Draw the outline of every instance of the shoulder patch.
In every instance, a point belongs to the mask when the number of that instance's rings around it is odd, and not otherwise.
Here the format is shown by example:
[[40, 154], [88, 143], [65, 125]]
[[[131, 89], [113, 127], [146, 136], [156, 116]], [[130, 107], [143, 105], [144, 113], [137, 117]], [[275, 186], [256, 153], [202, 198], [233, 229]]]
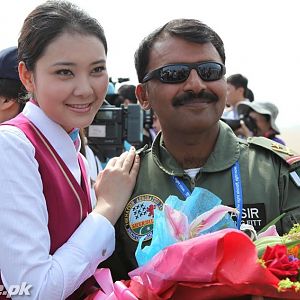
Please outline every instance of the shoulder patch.
[[150, 240], [152, 237], [153, 232], [154, 214], [155, 209], [163, 210], [163, 201], [158, 197], [154, 195], [148, 194], [143, 194], [135, 197], [128, 202], [125, 209], [124, 217], [125, 229], [129, 237], [134, 241], [138, 242], [140, 238], [145, 236], [145, 241]]
[[262, 137], [252, 137], [247, 140], [250, 145], [254, 145], [259, 146], [271, 151], [283, 159], [287, 164], [292, 165], [298, 162], [300, 162], [300, 155], [298, 154], [294, 151], [286, 146], [269, 139]]

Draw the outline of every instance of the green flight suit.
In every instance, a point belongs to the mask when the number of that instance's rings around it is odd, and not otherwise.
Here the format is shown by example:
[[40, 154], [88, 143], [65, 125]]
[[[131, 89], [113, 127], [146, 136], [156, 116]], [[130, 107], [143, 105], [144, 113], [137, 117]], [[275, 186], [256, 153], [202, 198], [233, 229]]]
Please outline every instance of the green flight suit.
[[169, 195], [175, 195], [184, 200], [183, 196], [171, 178], [175, 176], [183, 181], [190, 191], [196, 186], [205, 188], [219, 197], [224, 205], [235, 206], [231, 168], [238, 160], [240, 167], [240, 178], [242, 186], [243, 207], [242, 216], [242, 222], [253, 225], [256, 230], [260, 229], [283, 212], [287, 213], [277, 226], [279, 233], [287, 232], [295, 222], [300, 222], [300, 188], [291, 177], [290, 173], [294, 171], [294, 179], [297, 179], [297, 173], [300, 169], [300, 157], [284, 146], [265, 138], [251, 138], [247, 141], [239, 139], [227, 125], [220, 121], [220, 132], [214, 150], [193, 181], [178, 164], [163, 145], [163, 138], [161, 134], [157, 136], [151, 149], [143, 150], [141, 154], [141, 166], [134, 191], [122, 215], [116, 225], [116, 249], [113, 255], [102, 265], [111, 269], [114, 279], [127, 279], [127, 273], [137, 267], [135, 253], [138, 239], [146, 234], [148, 242], [144, 244], [151, 243], [153, 216], [154, 208], [160, 208]]

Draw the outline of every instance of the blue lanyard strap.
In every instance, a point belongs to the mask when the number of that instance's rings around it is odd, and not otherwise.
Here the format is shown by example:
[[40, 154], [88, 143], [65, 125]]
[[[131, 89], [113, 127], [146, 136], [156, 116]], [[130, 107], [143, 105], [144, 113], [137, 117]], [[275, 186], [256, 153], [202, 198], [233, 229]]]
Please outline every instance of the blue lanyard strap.
[[239, 213], [237, 216], [237, 228], [240, 229], [242, 218], [243, 198], [242, 187], [241, 183], [240, 166], [238, 162], [238, 160], [233, 166], [231, 170], [232, 176], [233, 191], [234, 193], [235, 206]]
[[189, 197], [191, 194], [191, 193], [187, 187], [184, 183], [184, 182], [179, 179], [175, 176], [171, 176], [171, 177], [177, 188], [185, 198]]
[[[232, 176], [232, 180], [233, 190], [234, 194], [235, 206], [239, 213], [237, 216], [237, 228], [240, 229], [242, 218], [243, 199], [241, 182], [240, 167], [238, 161], [233, 165], [233, 166], [231, 170]], [[188, 188], [184, 183], [184, 182], [175, 176], [171, 176], [171, 177], [177, 188], [185, 198], [190, 197], [191, 193]]]

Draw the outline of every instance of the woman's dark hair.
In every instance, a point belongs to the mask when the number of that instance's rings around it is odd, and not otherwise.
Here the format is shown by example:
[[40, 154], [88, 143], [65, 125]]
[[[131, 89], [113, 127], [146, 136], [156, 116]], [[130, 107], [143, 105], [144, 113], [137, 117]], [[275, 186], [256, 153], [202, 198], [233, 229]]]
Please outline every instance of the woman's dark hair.
[[137, 100], [135, 92], [136, 86], [134, 85], [130, 85], [126, 84], [119, 87], [118, 92], [118, 94], [122, 96], [125, 99], [129, 99], [131, 103], [137, 103]]
[[167, 23], [163, 26], [157, 29], [145, 38], [141, 43], [139, 47], [135, 53], [135, 66], [139, 82], [142, 82], [147, 70], [149, 63], [150, 52], [155, 42], [160, 39], [162, 40], [167, 37], [177, 37], [187, 41], [200, 44], [211, 43], [215, 47], [219, 54], [223, 63], [225, 64], [225, 52], [223, 42], [217, 33], [208, 26], [200, 21], [195, 19], [176, 19]]
[[24, 22], [18, 42], [18, 57], [19, 61], [24, 61], [28, 70], [33, 71], [37, 61], [42, 55], [48, 45], [62, 34], [66, 32], [74, 32], [82, 34], [93, 35], [99, 38], [99, 39], [103, 44], [105, 49], [105, 53], [107, 53], [107, 43], [103, 29], [97, 20], [91, 17], [85, 12], [72, 3], [65, 1], [48, 1], [36, 7], [27, 17]]
[[22, 85], [21, 81], [17, 80], [9, 79], [2, 79], [1, 77], [0, 82], [0, 96], [13, 100], [17, 100], [20, 90], [21, 92]]

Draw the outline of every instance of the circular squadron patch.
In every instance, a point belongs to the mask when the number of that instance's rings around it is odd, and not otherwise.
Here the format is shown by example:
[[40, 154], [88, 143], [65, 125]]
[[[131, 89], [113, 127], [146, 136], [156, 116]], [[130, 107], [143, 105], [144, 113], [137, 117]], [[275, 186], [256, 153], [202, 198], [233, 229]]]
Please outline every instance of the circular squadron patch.
[[140, 238], [146, 235], [145, 241], [152, 239], [153, 230], [154, 214], [154, 210], [157, 208], [161, 210], [163, 209], [163, 201], [156, 196], [148, 194], [144, 194], [136, 197], [130, 200], [127, 205], [125, 209], [124, 219], [125, 223], [125, 228], [130, 238], [135, 241], [138, 242]]

